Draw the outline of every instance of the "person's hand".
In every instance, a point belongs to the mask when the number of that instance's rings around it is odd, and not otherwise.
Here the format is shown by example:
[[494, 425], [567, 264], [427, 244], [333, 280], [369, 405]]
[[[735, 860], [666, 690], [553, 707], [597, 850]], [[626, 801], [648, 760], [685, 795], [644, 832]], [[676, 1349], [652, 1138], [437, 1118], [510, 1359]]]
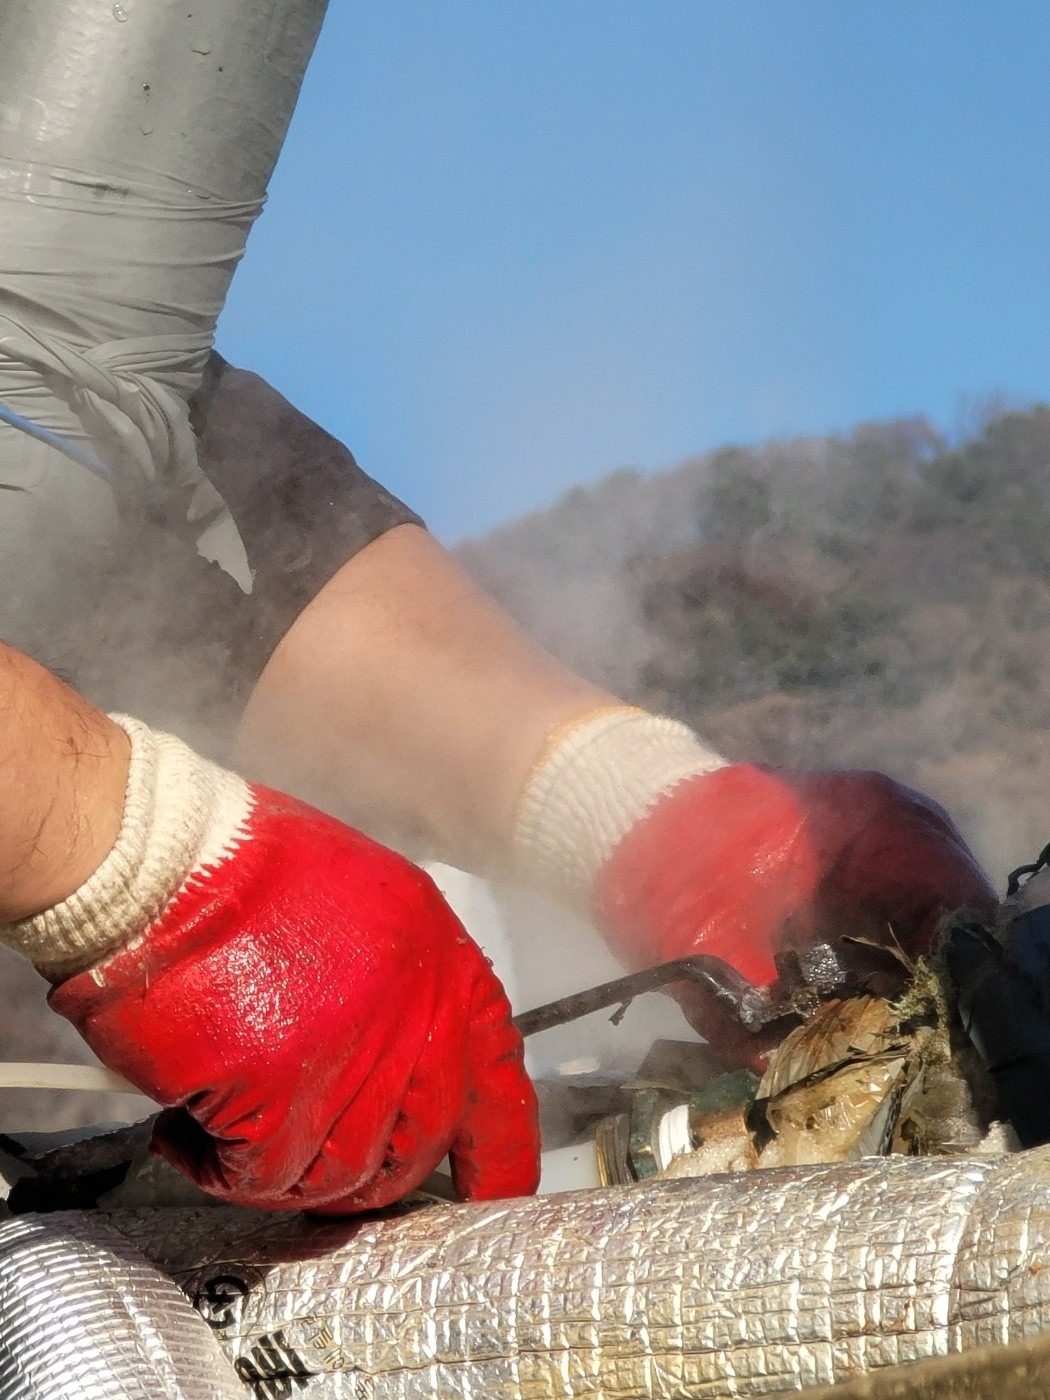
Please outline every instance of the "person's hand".
[[[945, 913], [965, 909], [987, 915], [996, 899], [977, 862], [945, 812], [934, 801], [875, 772], [789, 772], [733, 764], [677, 783], [630, 829], [601, 868], [593, 905], [600, 925], [629, 962], [642, 967], [703, 952], [721, 959], [757, 988], [776, 985], [787, 950], [849, 939], [896, 945], [909, 959], [928, 952]], [[709, 994], [684, 984], [676, 994], [696, 1028], [713, 1035], [715, 1047], [734, 1054]]]
[[505, 994], [485, 959], [423, 871], [338, 822], [267, 788], [253, 787], [197, 757], [178, 741], [125, 721], [134, 741], [124, 825], [115, 849], [99, 871], [72, 899], [32, 921], [36, 960], [55, 982], [49, 1002], [75, 1024], [102, 1060], [168, 1109], [157, 1122], [154, 1147], [212, 1194], [241, 1205], [349, 1213], [382, 1206], [409, 1193], [449, 1152], [457, 1191], [469, 1200], [532, 1192], [539, 1172], [536, 1103]]
[[[960, 909], [987, 916], [995, 907], [994, 895], [975, 858], [938, 804], [880, 774], [865, 772], [790, 772], [728, 762], [679, 722], [620, 706], [587, 712], [551, 736], [522, 793], [513, 837], [518, 874], [568, 898], [592, 919], [624, 961], [638, 969], [697, 955], [714, 957], [735, 974], [734, 996], [742, 981], [771, 995], [759, 1000], [763, 1010], [782, 1003], [786, 980], [797, 973], [806, 983], [819, 965], [834, 978], [834, 963], [888, 962], [865, 945], [886, 944], [898, 954], [897, 969], [930, 949], [943, 915]], [[699, 983], [681, 984], [674, 991], [692, 1023], [725, 1060], [753, 1060], [780, 1031], [770, 1022], [768, 1036], [741, 1022], [738, 1002], [715, 995]], [[833, 945], [835, 959], [821, 958], [820, 944]]]

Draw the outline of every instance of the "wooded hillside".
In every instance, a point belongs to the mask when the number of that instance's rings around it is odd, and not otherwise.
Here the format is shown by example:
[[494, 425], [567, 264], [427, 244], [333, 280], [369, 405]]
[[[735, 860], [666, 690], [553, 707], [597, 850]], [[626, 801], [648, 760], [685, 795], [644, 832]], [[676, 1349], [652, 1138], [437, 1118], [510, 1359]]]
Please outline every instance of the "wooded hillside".
[[748, 449], [728, 448], [653, 477], [620, 471], [589, 489], [576, 489], [548, 512], [522, 520], [462, 549], [467, 567], [555, 651], [637, 702], [687, 719], [731, 755], [793, 765], [880, 767], [932, 792], [949, 806], [998, 879], [1050, 839], [1050, 407], [994, 416], [968, 440], [950, 446], [923, 419], [867, 424], [846, 437], [801, 439]]

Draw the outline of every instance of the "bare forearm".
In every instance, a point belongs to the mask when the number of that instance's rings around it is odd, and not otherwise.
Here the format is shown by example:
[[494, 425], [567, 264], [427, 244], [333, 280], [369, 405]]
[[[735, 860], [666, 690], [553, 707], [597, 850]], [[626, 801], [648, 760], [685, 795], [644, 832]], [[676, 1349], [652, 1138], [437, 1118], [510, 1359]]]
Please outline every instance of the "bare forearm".
[[539, 648], [473, 583], [449, 555], [421, 529], [407, 524], [387, 533], [349, 561], [304, 612], [281, 643], [256, 688], [245, 718], [240, 755], [248, 769], [376, 830], [473, 868], [485, 867], [506, 839], [523, 783], [550, 730], [581, 712], [613, 701], [610, 695], [582, 680]]
[[0, 804], [0, 921], [19, 919], [63, 900], [93, 873], [113, 845], [120, 826], [128, 761], [127, 740], [121, 729], [31, 659], [0, 642], [0, 780], [4, 796]]

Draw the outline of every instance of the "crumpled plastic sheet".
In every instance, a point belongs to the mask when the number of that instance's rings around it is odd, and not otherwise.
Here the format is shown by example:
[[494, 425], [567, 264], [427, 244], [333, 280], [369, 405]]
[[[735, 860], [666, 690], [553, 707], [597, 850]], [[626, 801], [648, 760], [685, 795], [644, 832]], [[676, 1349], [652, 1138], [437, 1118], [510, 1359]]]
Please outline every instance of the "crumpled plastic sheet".
[[[110, 1239], [113, 1228], [184, 1289], [253, 1394], [262, 1398], [304, 1394], [360, 1400], [547, 1400], [553, 1396], [725, 1400], [795, 1392], [875, 1369], [1038, 1334], [1050, 1328], [1050, 1149], [987, 1160], [871, 1159], [859, 1163], [772, 1170], [496, 1203], [430, 1207], [369, 1220], [322, 1222], [214, 1208], [125, 1210], [102, 1215], [97, 1227]], [[48, 1216], [57, 1231], [67, 1222], [82, 1242], [88, 1216]], [[58, 1296], [39, 1328], [61, 1330], [65, 1300]], [[138, 1312], [150, 1307], [129, 1275], [127, 1291]]]

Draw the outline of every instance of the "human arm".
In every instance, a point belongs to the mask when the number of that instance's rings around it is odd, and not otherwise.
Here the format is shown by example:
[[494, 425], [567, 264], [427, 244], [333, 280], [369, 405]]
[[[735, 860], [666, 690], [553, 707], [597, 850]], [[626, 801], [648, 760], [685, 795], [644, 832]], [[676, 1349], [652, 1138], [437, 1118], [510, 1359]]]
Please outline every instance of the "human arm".
[[413, 1188], [448, 1151], [460, 1193], [473, 1199], [533, 1190], [538, 1158], [534, 1099], [505, 995], [481, 954], [422, 871], [330, 818], [207, 762], [179, 741], [130, 720], [108, 721], [39, 667], [5, 648], [0, 653], [0, 697], [20, 748], [5, 752], [4, 776], [18, 786], [0, 827], [3, 905], [0, 939], [30, 958], [52, 983], [51, 1005], [75, 1024], [101, 1059], [167, 1108], [155, 1129], [154, 1146], [215, 1195], [247, 1205], [346, 1212], [386, 1204]]
[[0, 771], [5, 799], [0, 804], [0, 923], [23, 918], [64, 900], [94, 872], [114, 844], [121, 822], [129, 754], [128, 738], [120, 728], [31, 659], [0, 642]]
[[284, 635], [253, 692], [242, 723], [239, 754], [246, 769], [412, 847], [414, 853], [443, 858], [470, 870], [501, 867], [519, 793], [546, 737], [557, 725], [615, 699], [548, 655], [472, 582], [460, 565], [423, 528], [407, 525], [392, 529], [354, 555], [339, 569]]
[[[331, 805], [350, 803], [358, 820], [376, 821], [457, 864], [502, 873], [561, 896], [588, 915], [624, 960], [638, 967], [704, 951], [722, 960], [757, 987], [771, 987], [795, 949], [852, 938], [898, 941], [910, 955], [929, 949], [942, 913], [965, 906], [984, 913], [994, 901], [991, 890], [958, 832], [936, 804], [876, 773], [783, 774], [728, 762], [683, 725], [635, 711], [551, 661], [486, 599], [433, 540], [408, 527], [390, 532], [351, 560], [296, 622], [277, 649], [248, 706], [242, 741], [246, 758]], [[696, 993], [685, 999], [692, 1019], [731, 1058], [752, 1058], [756, 1046]], [[343, 782], [348, 770], [364, 781]]]

